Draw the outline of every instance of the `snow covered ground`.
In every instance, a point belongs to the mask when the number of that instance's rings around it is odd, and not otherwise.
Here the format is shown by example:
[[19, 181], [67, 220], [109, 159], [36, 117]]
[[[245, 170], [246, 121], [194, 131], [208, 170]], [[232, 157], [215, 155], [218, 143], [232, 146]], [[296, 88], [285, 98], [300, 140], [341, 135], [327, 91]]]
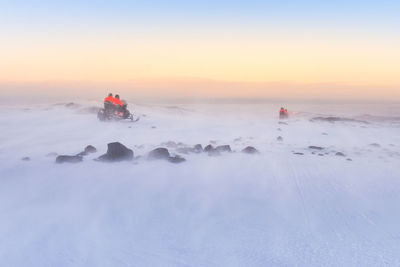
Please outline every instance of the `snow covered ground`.
[[[394, 105], [383, 108], [370, 105], [290, 105], [291, 116], [284, 125], [277, 120], [278, 104], [192, 104], [170, 105], [143, 104], [134, 106], [134, 110], [141, 118], [138, 123], [98, 122], [93, 107], [102, 104], [88, 101], [67, 106], [63, 103], [47, 105], [0, 106], [0, 266], [373, 266], [400, 266], [400, 107]], [[171, 153], [179, 153], [171, 141], [191, 146], [198, 144], [230, 145], [235, 152], [210, 157], [205, 153], [180, 154], [187, 161], [176, 165], [165, 161], [147, 161], [144, 157], [133, 162], [103, 163], [92, 160], [106, 152], [107, 143], [118, 141], [134, 150], [135, 156], [144, 156], [155, 147], [167, 147]], [[84, 162], [73, 164], [56, 164], [54, 153], [72, 155], [79, 153], [89, 144], [97, 148], [99, 152], [84, 157]], [[330, 116], [354, 120], [330, 122], [311, 118]], [[246, 146], [254, 146], [261, 154], [251, 155], [239, 152]], [[317, 146], [323, 149], [313, 149], [308, 146]], [[336, 155], [339, 151], [346, 156]]]

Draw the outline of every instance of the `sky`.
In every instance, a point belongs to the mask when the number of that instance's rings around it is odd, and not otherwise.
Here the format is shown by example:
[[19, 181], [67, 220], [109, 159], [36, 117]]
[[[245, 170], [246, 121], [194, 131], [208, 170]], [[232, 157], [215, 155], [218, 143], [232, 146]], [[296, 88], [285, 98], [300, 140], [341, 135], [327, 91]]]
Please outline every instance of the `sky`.
[[358, 99], [400, 100], [400, 1], [255, 1], [121, 1], [36, 1], [0, 1], [0, 90], [25, 94], [56, 94], [79, 93], [102, 94], [112, 88], [139, 96], [182, 97], [234, 97]]

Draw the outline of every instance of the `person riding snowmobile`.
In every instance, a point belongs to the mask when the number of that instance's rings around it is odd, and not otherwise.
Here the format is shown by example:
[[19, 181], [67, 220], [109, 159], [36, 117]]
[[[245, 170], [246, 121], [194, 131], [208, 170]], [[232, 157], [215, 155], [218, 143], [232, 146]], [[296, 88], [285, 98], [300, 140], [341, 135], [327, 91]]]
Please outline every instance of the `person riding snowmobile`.
[[103, 121], [108, 120], [114, 120], [129, 119], [133, 122], [133, 116], [129, 111], [127, 108], [127, 102], [124, 100], [121, 101], [119, 95], [115, 95], [113, 98], [111, 92], [104, 100], [104, 109], [100, 109], [97, 115], [99, 119], [99, 120]]
[[114, 103], [114, 98], [112, 94], [113, 93], [109, 93], [107, 97], [104, 100], [104, 108], [107, 113], [112, 112], [114, 110], [114, 106], [113, 101]]
[[279, 113], [279, 117], [280, 119], [284, 119], [285, 117], [285, 109], [282, 107], [281, 106]]
[[117, 108], [118, 111], [119, 109], [123, 104], [121, 100], [120, 99], [119, 95], [117, 93], [113, 99], [113, 103]]
[[282, 107], [281, 108], [279, 112], [279, 117], [280, 119], [284, 119], [288, 118], [289, 114], [287, 110], [288, 109], [286, 109]]

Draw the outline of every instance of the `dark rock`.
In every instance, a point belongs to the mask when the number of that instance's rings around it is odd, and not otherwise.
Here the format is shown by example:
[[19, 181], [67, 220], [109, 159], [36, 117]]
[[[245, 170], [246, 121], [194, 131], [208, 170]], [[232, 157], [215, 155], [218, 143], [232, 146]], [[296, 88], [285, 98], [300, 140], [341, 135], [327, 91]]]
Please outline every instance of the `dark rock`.
[[193, 148], [196, 153], [198, 153], [203, 152], [203, 148], [201, 144], [196, 144]]
[[160, 147], [153, 150], [148, 153], [148, 158], [151, 159], [168, 159], [170, 158], [170, 154], [168, 150], [168, 149]]
[[259, 154], [259, 151], [255, 148], [251, 146], [248, 146], [241, 151], [242, 153], [253, 154]]
[[369, 146], [378, 148], [381, 147], [380, 144], [376, 143], [371, 143], [373, 144], [369, 144]]
[[58, 154], [56, 152], [52, 152], [50, 153], [49, 153], [45, 156], [50, 157], [56, 157]]
[[344, 157], [347, 156], [345, 154], [341, 152], [338, 152], [334, 155]]
[[352, 161], [352, 159], [350, 158], [345, 159], [348, 161]]
[[207, 152], [214, 150], [214, 147], [210, 144], [208, 145], [204, 148], [204, 151]]
[[178, 155], [175, 156], [171, 157], [168, 158], [169, 163], [170, 162], [173, 163], [181, 163], [186, 161], [186, 159]]
[[299, 152], [295, 152], [292, 154], [299, 155], [304, 155], [304, 153]]
[[132, 160], [134, 155], [133, 151], [122, 144], [118, 142], [112, 142], [114, 143], [109, 143], [108, 146], [107, 153], [99, 157], [97, 160], [102, 161], [114, 162], [119, 161], [125, 161]]
[[24, 157], [20, 159], [23, 161], [30, 161], [30, 157]]
[[315, 150], [323, 150], [324, 148], [323, 147], [315, 146], [310, 146], [307, 148]]
[[65, 155], [61, 155], [56, 157], [56, 163], [77, 163], [82, 161], [83, 159], [82, 157], [77, 155], [73, 156]]
[[186, 159], [178, 155], [172, 156], [170, 154], [168, 150], [168, 149], [161, 147], [159, 148], [157, 148], [149, 152], [147, 158], [151, 160], [166, 160], [172, 163], [180, 163], [186, 161]]
[[324, 154], [318, 154], [318, 156], [324, 156]]
[[88, 145], [84, 150], [84, 152], [89, 153], [93, 153], [97, 152], [97, 150], [94, 146], [90, 145]]
[[232, 152], [230, 145], [221, 145], [219, 146], [218, 146], [214, 149], [220, 152]]
[[277, 137], [277, 141], [283, 141], [283, 137], [279, 136]]
[[93, 153], [97, 152], [97, 149], [93, 146], [89, 145], [84, 149], [85, 150], [77, 154], [77, 156], [85, 156], [91, 153]]

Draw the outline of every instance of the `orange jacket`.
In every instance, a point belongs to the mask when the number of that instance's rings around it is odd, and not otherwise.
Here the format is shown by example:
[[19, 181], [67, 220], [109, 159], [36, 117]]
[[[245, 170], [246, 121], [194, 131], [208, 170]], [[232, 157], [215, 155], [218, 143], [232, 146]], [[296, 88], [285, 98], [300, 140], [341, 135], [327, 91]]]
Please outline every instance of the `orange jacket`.
[[123, 104], [121, 100], [117, 98], [113, 98], [113, 104], [116, 105], [122, 106], [122, 104]]
[[107, 96], [104, 100], [104, 102], [108, 102], [113, 103], [114, 101], [114, 97], [110, 96]]

